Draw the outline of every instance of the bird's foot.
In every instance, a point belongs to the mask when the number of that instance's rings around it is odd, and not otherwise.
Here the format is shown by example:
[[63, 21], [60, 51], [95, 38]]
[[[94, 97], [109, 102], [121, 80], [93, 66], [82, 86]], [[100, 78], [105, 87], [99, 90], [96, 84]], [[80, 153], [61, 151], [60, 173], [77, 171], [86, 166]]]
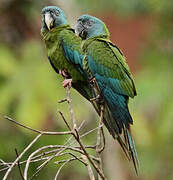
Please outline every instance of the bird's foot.
[[65, 79], [62, 84], [65, 89], [68, 85], [69, 88], [71, 88], [72, 84], [72, 79]]
[[100, 100], [100, 95], [98, 95], [95, 97], [90, 99], [90, 101], [93, 101], [91, 102], [95, 101]]
[[95, 101], [101, 105], [104, 105], [104, 101], [103, 97], [99, 94], [95, 97], [90, 99], [91, 102]]
[[96, 79], [97, 78], [93, 77], [89, 79], [89, 82], [94, 84], [96, 81]]
[[59, 74], [61, 74], [64, 78], [68, 78], [69, 76], [68, 72], [65, 70], [59, 70]]

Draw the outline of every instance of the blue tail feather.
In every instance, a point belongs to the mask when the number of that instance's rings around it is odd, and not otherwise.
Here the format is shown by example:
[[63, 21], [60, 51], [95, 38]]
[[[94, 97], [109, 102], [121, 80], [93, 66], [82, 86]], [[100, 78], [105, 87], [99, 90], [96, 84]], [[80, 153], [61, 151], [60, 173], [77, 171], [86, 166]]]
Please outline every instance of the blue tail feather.
[[[99, 88], [100, 88], [101, 94], [104, 98], [107, 109], [106, 110], [107, 114], [109, 114], [109, 117], [105, 118], [109, 127], [107, 127], [114, 138], [115, 136], [123, 149], [123, 150], [129, 159], [133, 162], [136, 173], [137, 175], [138, 173], [138, 159], [136, 150], [133, 138], [132, 137], [130, 130], [130, 124], [134, 124], [128, 108], [128, 99], [129, 97], [118, 93], [114, 91], [111, 87], [107, 85], [104, 78], [100, 78], [101, 77], [96, 76], [96, 78], [99, 78], [98, 84]], [[124, 136], [124, 142], [121, 136], [122, 132]]]
[[121, 134], [124, 124], [126, 128], [129, 128], [129, 124], [133, 124], [131, 123], [133, 122], [127, 106], [127, 102], [128, 98], [127, 96], [123, 96], [115, 93], [108, 87], [102, 91], [103, 95], [113, 117], [114, 121], [116, 121], [119, 127], [119, 133]]

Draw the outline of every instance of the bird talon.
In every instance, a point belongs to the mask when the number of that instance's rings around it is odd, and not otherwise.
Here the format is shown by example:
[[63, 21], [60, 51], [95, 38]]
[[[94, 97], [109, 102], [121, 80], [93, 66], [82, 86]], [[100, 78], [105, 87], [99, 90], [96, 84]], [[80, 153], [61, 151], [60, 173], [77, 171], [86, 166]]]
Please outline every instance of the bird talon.
[[95, 83], [96, 82], [96, 78], [94, 77], [93, 77], [89, 79], [90, 84], [91, 83]]
[[64, 78], [68, 78], [69, 76], [68, 72], [65, 70], [59, 70], [59, 74], [63, 76]]
[[103, 98], [100, 94], [95, 97], [90, 99], [91, 102], [95, 101], [101, 105], [104, 105], [104, 99]]
[[90, 101], [96, 101], [100, 99], [100, 95], [98, 95], [95, 97], [90, 99]]
[[71, 88], [72, 84], [72, 79], [65, 79], [62, 84], [65, 89], [68, 85], [69, 88]]

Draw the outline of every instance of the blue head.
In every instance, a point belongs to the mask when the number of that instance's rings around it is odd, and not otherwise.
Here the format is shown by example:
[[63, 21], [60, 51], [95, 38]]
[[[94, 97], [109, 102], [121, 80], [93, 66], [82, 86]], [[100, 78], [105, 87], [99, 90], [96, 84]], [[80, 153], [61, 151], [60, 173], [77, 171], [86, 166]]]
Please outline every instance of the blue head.
[[63, 25], [68, 24], [66, 16], [63, 10], [56, 6], [48, 6], [42, 9], [42, 29], [45, 29], [49, 31], [50, 30], [61, 25]]
[[85, 39], [86, 39], [97, 36], [104, 36], [102, 35], [109, 37], [109, 33], [104, 22], [97, 18], [93, 16], [87, 15], [83, 15], [79, 17], [77, 21], [76, 29], [75, 29], [77, 34], [84, 40]]

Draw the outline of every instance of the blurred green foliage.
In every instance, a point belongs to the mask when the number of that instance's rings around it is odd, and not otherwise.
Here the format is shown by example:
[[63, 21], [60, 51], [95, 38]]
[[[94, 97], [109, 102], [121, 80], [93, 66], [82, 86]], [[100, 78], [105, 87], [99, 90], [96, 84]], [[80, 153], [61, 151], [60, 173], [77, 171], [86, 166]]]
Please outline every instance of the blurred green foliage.
[[[120, 17], [125, 16], [133, 16], [146, 15], [153, 16], [154, 24], [153, 30], [148, 39], [139, 58], [141, 67], [135, 75], [135, 82], [137, 87], [138, 95], [135, 99], [130, 101], [130, 109], [134, 118], [134, 126], [132, 127], [135, 138], [140, 161], [140, 174], [138, 178], [134, 177], [128, 173], [126, 179], [130, 179], [151, 180], [160, 179], [173, 180], [173, 156], [172, 152], [173, 146], [173, 133], [172, 128], [173, 110], [173, 100], [172, 96], [173, 82], [173, 73], [172, 69], [173, 65], [173, 1], [144, 0], [144, 1], [133, 0], [129, 2], [125, 1], [111, 0], [104, 1], [100, 0], [98, 9], [98, 1], [87, 0], [83, 1], [75, 0], [81, 11], [88, 12], [100, 12], [110, 11], [118, 13]], [[10, 31], [3, 30], [9, 23], [4, 25], [0, 32], [5, 32], [6, 36], [1, 34], [0, 49], [0, 149], [0, 158], [6, 161], [13, 161], [16, 156], [13, 148], [18, 148], [19, 154], [36, 135], [31, 132], [18, 127], [3, 119], [3, 115], [8, 115], [20, 122], [37, 129], [56, 130], [60, 131], [64, 129], [64, 125], [57, 113], [57, 109], [61, 109], [68, 119], [69, 117], [68, 109], [65, 104], [60, 105], [56, 102], [65, 97], [65, 91], [61, 85], [62, 79], [54, 73], [47, 60], [43, 44], [40, 40], [39, 31], [41, 20], [40, 11], [43, 5], [49, 3], [45, 0], [42, 4], [38, 4], [42, 1], [22, 1], [12, 0], [7, 2], [5, 1], [0, 2], [1, 8], [1, 13], [10, 12], [11, 5], [17, 2], [21, 13], [27, 20], [28, 27], [33, 28], [37, 35], [29, 34], [28, 33], [25, 25], [20, 33], [18, 26], [9, 26], [15, 28]], [[75, 113], [78, 121], [85, 119], [87, 123], [86, 128], [93, 128], [95, 124], [96, 116], [91, 107], [79, 94], [72, 90], [72, 96]], [[85, 168], [75, 163], [64, 169], [61, 179], [87, 179]], [[55, 137], [42, 137], [23, 158], [24, 159], [35, 149], [44, 145], [51, 144], [60, 144], [64, 143], [66, 138], [53, 136]], [[41, 172], [38, 179], [52, 179], [58, 167], [52, 163]], [[19, 179], [19, 174], [17, 169], [10, 175], [15, 179]], [[93, 143], [93, 136], [91, 135], [84, 140], [88, 143]], [[33, 164], [30, 171], [31, 174], [35, 169], [37, 165]], [[8, 18], [14, 21], [13, 17], [8, 14]], [[33, 24], [31, 20], [35, 19], [38, 23]], [[126, 172], [132, 172], [123, 166]], [[0, 180], [4, 174], [0, 172]], [[58, 1], [51, 1], [50, 5]], [[14, 32], [19, 32], [17, 37]], [[12, 37], [9, 42], [7, 37]], [[16, 42], [16, 37], [21, 40]], [[111, 157], [114, 158], [113, 152]], [[22, 35], [26, 33], [26, 37]], [[128, 162], [124, 161], [124, 165]], [[0, 24], [5, 23], [1, 21]]]
[[[122, 0], [123, 1], [115, 0], [91, 0], [87, 0], [83, 1], [79, 0], [75, 0], [79, 6], [83, 11], [96, 12], [103, 12], [103, 11], [115, 13], [120, 15], [121, 16], [130, 16], [143, 15], [157, 13], [166, 13], [166, 14], [172, 13], [173, 2], [168, 0], [161, 1], [157, 0], [145, 0], [141, 1], [137, 0], [132, 0], [128, 1]], [[99, 6], [98, 8], [98, 4], [99, 2]]]

